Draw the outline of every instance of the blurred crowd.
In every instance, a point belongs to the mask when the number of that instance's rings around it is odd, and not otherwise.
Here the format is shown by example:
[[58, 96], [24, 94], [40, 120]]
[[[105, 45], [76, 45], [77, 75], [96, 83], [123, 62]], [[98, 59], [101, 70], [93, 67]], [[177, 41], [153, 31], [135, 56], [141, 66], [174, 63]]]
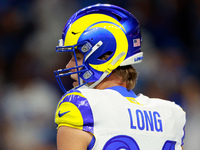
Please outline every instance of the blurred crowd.
[[55, 53], [55, 47], [58, 41], [61, 37], [63, 27], [71, 15], [81, 8], [92, 4], [101, 3], [109, 3], [118, 5], [128, 10], [137, 17], [141, 25], [143, 41], [142, 46], [142, 50], [144, 53], [144, 59], [142, 63], [134, 66], [139, 73], [137, 85], [133, 91], [137, 94], [142, 93], [151, 97], [161, 98], [176, 102], [187, 112], [187, 124], [185, 128], [186, 134], [184, 142], [184, 150], [199, 150], [200, 132], [200, 59], [200, 0], [125, 0], [121, 1], [107, 0], [95, 0], [91, 1], [71, 0], [62, 1], [52, 0], [1, 0], [0, 5], [0, 150], [56, 150], [56, 126], [54, 123], [54, 113], [58, 102], [62, 94], [56, 82], [53, 71], [64, 67], [68, 59], [66, 55]]

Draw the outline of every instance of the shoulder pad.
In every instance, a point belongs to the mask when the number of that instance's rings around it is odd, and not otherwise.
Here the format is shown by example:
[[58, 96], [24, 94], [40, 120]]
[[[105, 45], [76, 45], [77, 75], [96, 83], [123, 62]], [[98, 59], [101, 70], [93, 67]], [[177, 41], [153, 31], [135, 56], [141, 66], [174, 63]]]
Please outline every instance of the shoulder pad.
[[86, 131], [93, 133], [93, 117], [91, 108], [89, 103], [86, 97], [84, 97], [80, 91], [76, 90], [72, 90], [63, 95], [63, 96], [58, 104], [55, 116], [55, 123], [57, 124], [58, 128], [61, 126], [67, 126], [80, 129]]

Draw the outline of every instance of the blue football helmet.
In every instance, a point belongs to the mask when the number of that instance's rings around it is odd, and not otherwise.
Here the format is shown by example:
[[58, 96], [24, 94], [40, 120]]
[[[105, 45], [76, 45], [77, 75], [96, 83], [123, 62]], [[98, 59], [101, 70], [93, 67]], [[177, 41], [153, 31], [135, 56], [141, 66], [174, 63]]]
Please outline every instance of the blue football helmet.
[[[114, 5], [106, 4], [97, 4], [82, 9], [75, 13], [68, 21], [65, 26], [63, 30], [62, 39], [59, 40], [59, 44], [56, 48], [56, 52], [73, 52], [75, 58], [76, 60], [76, 55], [75, 50], [77, 49], [85, 56], [82, 64], [80, 67], [76, 61], [76, 67], [65, 69], [61, 69], [54, 71], [57, 81], [63, 92], [67, 92], [62, 82], [60, 77], [69, 75], [74, 74], [78, 74], [78, 80], [79, 86], [75, 87], [77, 88], [88, 83], [94, 83], [88, 86], [92, 88], [100, 83], [103, 79], [111, 74], [113, 70], [119, 66], [123, 66], [130, 65], [141, 62], [143, 58], [143, 52], [141, 52], [141, 45], [142, 39], [138, 20], [129, 12], [122, 8]], [[110, 56], [105, 60], [100, 59], [102, 55], [110, 53]], [[77, 69], [74, 73], [69, 71], [73, 69]]]

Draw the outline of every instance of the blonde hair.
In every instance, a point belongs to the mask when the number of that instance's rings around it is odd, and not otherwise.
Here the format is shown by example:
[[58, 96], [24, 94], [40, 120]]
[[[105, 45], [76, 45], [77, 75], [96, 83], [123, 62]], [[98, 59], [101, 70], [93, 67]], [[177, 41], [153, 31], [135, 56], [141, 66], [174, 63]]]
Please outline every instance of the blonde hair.
[[126, 82], [126, 86], [127, 90], [131, 90], [135, 87], [137, 79], [137, 73], [135, 69], [136, 68], [134, 68], [130, 65], [126, 66], [120, 66], [114, 70], [113, 70], [112, 74], [116, 77], [120, 77], [118, 78], [122, 81], [120, 82]]

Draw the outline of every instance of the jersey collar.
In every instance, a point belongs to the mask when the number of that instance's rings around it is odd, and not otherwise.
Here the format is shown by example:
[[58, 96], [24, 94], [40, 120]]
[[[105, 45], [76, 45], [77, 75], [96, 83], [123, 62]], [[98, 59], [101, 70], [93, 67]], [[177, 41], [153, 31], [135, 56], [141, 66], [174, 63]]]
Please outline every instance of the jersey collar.
[[112, 87], [107, 88], [105, 89], [110, 89], [114, 90], [118, 92], [123, 96], [126, 97], [130, 97], [137, 98], [137, 95], [131, 90], [128, 91], [125, 87], [119, 86], [114, 86]]

